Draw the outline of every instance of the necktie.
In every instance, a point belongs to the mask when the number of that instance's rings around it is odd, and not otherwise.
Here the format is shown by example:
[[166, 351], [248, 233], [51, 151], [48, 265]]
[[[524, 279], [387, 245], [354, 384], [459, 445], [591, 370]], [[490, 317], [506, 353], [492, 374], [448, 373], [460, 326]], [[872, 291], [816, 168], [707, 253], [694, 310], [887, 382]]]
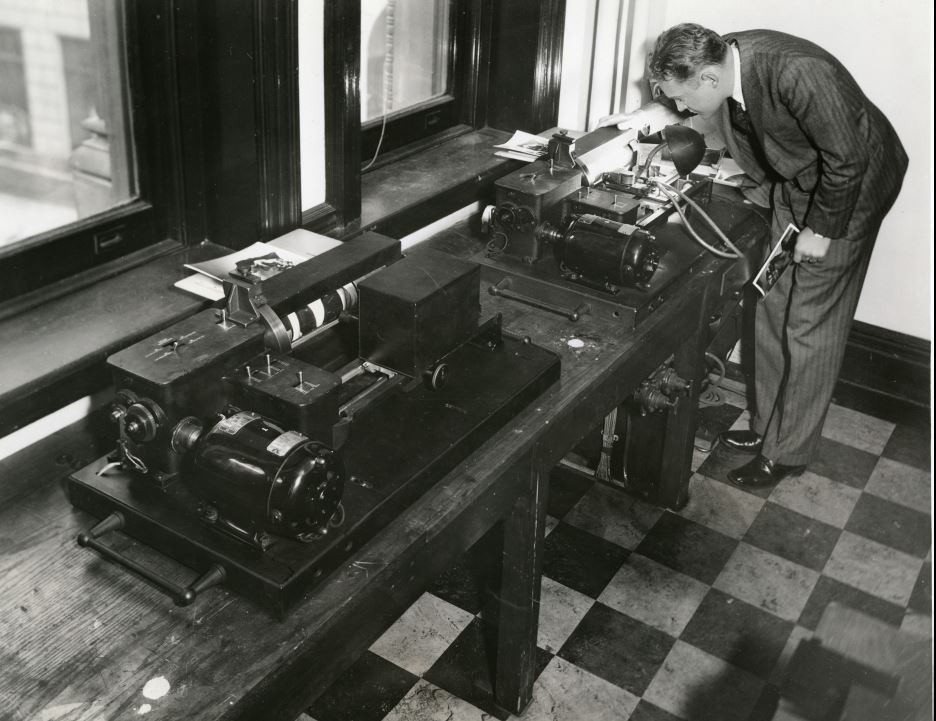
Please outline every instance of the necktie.
[[748, 114], [734, 98], [728, 98], [728, 104], [731, 123], [735, 130], [746, 135], [753, 135], [753, 128]]

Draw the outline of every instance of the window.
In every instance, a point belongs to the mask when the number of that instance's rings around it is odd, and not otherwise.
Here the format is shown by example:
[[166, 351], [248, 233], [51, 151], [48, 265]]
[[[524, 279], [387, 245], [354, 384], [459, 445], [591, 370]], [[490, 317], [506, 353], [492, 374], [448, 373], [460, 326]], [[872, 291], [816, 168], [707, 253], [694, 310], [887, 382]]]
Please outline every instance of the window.
[[0, 0], [0, 274], [0, 317], [64, 291], [59, 282], [83, 273], [84, 282], [91, 282], [90, 270], [128, 256], [126, 263], [143, 261], [140, 252], [167, 238], [184, 239], [180, 221], [182, 204], [178, 200], [180, 161], [179, 93], [175, 67], [180, 47], [176, 24], [188, 21], [186, 11], [172, 9], [172, 0], [133, 4], [122, 0], [64, 0], [54, 3], [30, 3], [19, 0]]
[[[554, 76], [540, 49], [551, 46], [562, 0], [347, 0], [226, 0], [222, 3], [175, 0], [63, 0], [55, 3], [0, 0], [0, 205], [4, 237], [0, 247], [0, 316], [42, 300], [44, 287], [57, 294], [101, 276], [136, 263], [169, 250], [169, 243], [189, 245], [208, 240], [236, 249], [300, 226], [347, 236], [358, 230], [361, 216], [361, 172], [380, 145], [378, 164], [400, 156], [398, 148], [417, 149], [425, 138], [434, 143], [489, 123], [488, 108], [544, 109], [553, 89], [538, 80]], [[531, 127], [513, 117], [493, 127]]]
[[94, 67], [93, 49], [89, 40], [80, 38], [60, 37], [61, 46], [62, 70], [67, 102], [68, 121], [72, 148], [76, 148], [93, 137], [93, 132], [87, 127], [99, 118], [97, 108], [97, 86]]
[[380, 155], [449, 128], [458, 123], [456, 97], [458, 91], [453, 82], [455, 76], [457, 3], [453, 0], [361, 0], [361, 82], [362, 159], [366, 167]]
[[[26, 239], [108, 209], [132, 198], [130, 151], [111, 152], [111, 148], [128, 143], [120, 116], [125, 103], [125, 86], [118, 77], [111, 90], [101, 84], [109, 78], [108, 49], [118, 45], [99, 18], [92, 18], [85, 0], [72, 0], [58, 5], [53, 13], [41, 4], [25, 4], [0, 0], [0, 20], [5, 26], [0, 34], [0, 64], [4, 89], [0, 98], [0, 123], [4, 128], [0, 142], [0, 213], [4, 218], [0, 246], [15, 247]], [[123, 57], [114, 57], [113, 63], [123, 65]], [[118, 158], [124, 167], [114, 167]]]
[[21, 36], [18, 29], [0, 26], [0, 149], [7, 152], [16, 148], [29, 148], [31, 143], [28, 102], [26, 87]]

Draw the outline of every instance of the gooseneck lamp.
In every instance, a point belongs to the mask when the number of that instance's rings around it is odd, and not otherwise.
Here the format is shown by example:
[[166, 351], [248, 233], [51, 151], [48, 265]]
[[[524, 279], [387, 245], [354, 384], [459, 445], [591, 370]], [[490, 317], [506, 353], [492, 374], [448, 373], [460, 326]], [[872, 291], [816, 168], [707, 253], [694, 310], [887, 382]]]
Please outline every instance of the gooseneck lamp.
[[702, 135], [693, 129], [682, 125], [668, 125], [661, 132], [663, 142], [655, 146], [648, 156], [645, 163], [640, 169], [635, 177], [635, 182], [645, 174], [656, 154], [664, 148], [669, 150], [671, 160], [680, 176], [686, 175], [696, 168], [704, 157], [705, 151], [705, 143]]

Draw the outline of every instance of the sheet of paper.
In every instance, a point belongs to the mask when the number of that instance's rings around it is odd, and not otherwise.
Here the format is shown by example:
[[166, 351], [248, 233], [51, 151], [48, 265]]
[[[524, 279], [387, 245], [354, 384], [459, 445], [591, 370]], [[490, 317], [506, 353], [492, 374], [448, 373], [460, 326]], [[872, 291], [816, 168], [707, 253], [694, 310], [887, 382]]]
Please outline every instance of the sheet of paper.
[[195, 273], [174, 283], [174, 286], [180, 289], [208, 299], [212, 301], [218, 301], [224, 299], [223, 284], [219, 281], [199, 273]]
[[735, 160], [727, 156], [723, 156], [719, 164], [718, 169], [713, 182], [740, 187], [747, 176]]
[[268, 244], [284, 250], [289, 251], [307, 258], [311, 258], [341, 245], [342, 241], [304, 229], [298, 228], [269, 241]]
[[262, 257], [274, 252], [289, 268], [341, 245], [341, 241], [303, 229], [295, 229], [266, 243], [258, 242], [240, 251], [196, 264], [188, 264], [184, 267], [197, 272], [173, 284], [177, 287], [213, 301], [224, 299], [223, 282], [236, 267], [237, 260]]
[[548, 144], [548, 140], [540, 136], [517, 130], [509, 140], [504, 143], [493, 146], [496, 148], [509, 151], [513, 151], [533, 156], [533, 160], [547, 154]]

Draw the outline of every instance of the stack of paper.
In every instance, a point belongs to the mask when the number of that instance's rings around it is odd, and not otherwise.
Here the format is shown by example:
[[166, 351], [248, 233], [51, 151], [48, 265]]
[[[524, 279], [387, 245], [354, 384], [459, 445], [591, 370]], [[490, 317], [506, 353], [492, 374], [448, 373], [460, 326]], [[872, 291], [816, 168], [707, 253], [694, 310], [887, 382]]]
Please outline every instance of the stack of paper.
[[231, 273], [235, 271], [238, 261], [257, 258], [256, 269], [264, 279], [305, 261], [341, 244], [338, 240], [302, 229], [298, 229], [267, 242], [258, 242], [242, 250], [204, 262], [184, 265], [196, 273], [173, 284], [179, 288], [214, 301], [224, 299], [223, 281], [230, 280]]
[[548, 140], [543, 137], [517, 130], [507, 142], [493, 147], [500, 149], [494, 154], [501, 157], [530, 162], [540, 159], [546, 155], [548, 148]]

